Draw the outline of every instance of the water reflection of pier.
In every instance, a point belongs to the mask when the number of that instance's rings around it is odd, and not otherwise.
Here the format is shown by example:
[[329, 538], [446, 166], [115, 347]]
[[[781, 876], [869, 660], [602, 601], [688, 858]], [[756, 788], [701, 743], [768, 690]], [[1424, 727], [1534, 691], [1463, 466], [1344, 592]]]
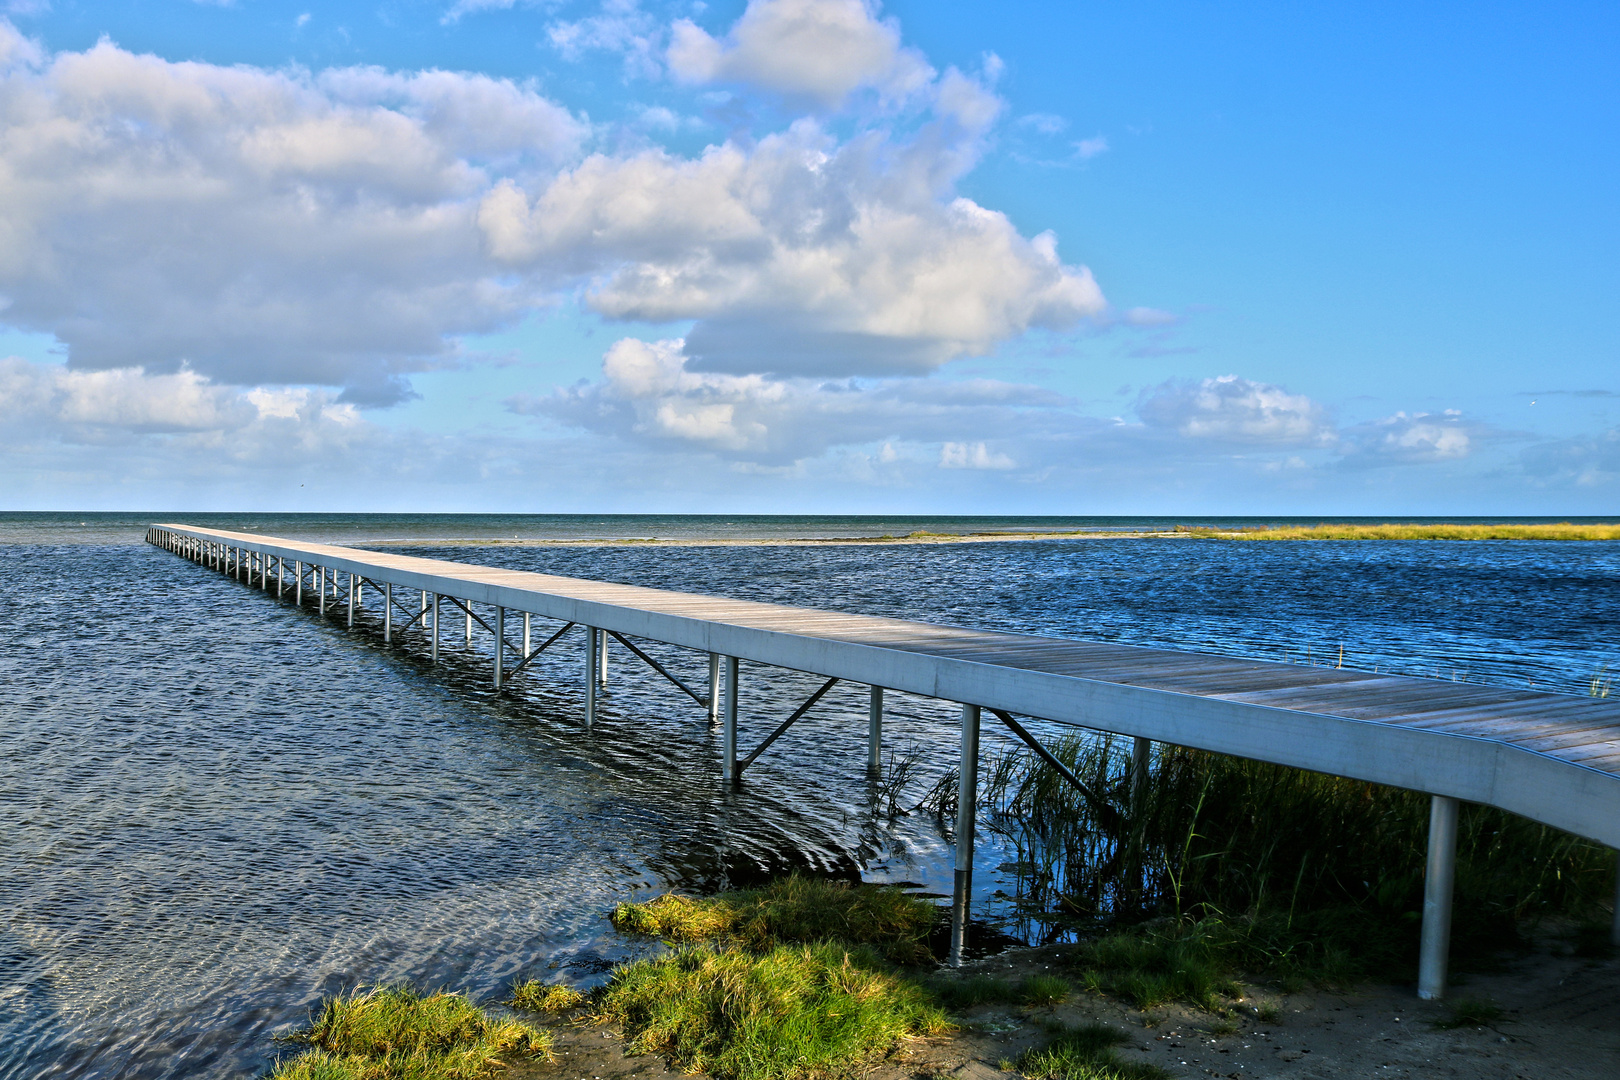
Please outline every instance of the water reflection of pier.
[[[704, 596], [177, 525], [153, 525], [148, 542], [352, 625], [369, 602], [379, 604], [384, 641], [413, 641], [437, 659], [448, 613], [471, 645], [476, 632], [492, 644], [491, 685], [500, 692], [578, 627], [583, 637], [584, 725], [593, 724], [612, 639], [691, 699], [722, 729], [722, 774], [734, 786], [747, 768], [841, 680], [869, 685], [868, 768], [880, 760], [884, 688], [961, 702], [960, 780], [952, 941], [959, 961], [970, 897], [980, 720], [986, 711], [1063, 772], [1014, 714], [1135, 737], [1137, 769], [1146, 767], [1151, 742], [1160, 741], [1423, 792], [1432, 796], [1419, 977], [1419, 995], [1438, 999], [1445, 989], [1459, 800], [1494, 806], [1620, 848], [1620, 701], [1074, 640], [1019, 635]], [[746, 754], [739, 752], [740, 659], [815, 674], [827, 681]], [[707, 680], [697, 690], [632, 640], [663, 642], [707, 655]], [[562, 625], [537, 634], [535, 617]], [[1616, 904], [1615, 939], [1620, 945], [1620, 905]]]

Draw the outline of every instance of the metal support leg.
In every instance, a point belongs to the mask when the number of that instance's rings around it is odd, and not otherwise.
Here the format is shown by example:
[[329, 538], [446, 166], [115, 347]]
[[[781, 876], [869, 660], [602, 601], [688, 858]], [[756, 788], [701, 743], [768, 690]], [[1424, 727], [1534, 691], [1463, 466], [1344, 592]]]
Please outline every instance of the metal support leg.
[[963, 704], [962, 709], [961, 744], [951, 936], [949, 961], [952, 967], [961, 967], [971, 897], [977, 789], [978, 751], [981, 711], [979, 706]]
[[531, 612], [524, 612], [523, 617], [523, 657], [526, 661], [532, 652], [531, 639]]
[[301, 560], [295, 560], [295, 603], [301, 607], [302, 602], [303, 572]]
[[432, 616], [433, 628], [432, 633], [431, 656], [432, 662], [437, 663], [439, 658], [440, 630], [440, 595], [435, 593], [432, 600]]
[[597, 667], [597, 674], [599, 685], [604, 688], [608, 685], [608, 644], [609, 638], [606, 630], [599, 630], [600, 642], [600, 655]]
[[388, 581], [384, 586], [384, 602], [385, 608], [384, 631], [384, 643], [391, 643], [392, 613], [393, 608], [392, 583]]
[[1438, 1000], [1443, 997], [1447, 981], [1458, 821], [1458, 803], [1456, 799], [1440, 796], [1432, 796], [1420, 950], [1418, 993], [1423, 1000]]
[[586, 693], [585, 727], [593, 728], [597, 705], [597, 691], [598, 685], [597, 666], [599, 658], [598, 641], [598, 630], [593, 627], [586, 627], [586, 666], [585, 671]]
[[739, 692], [739, 659], [728, 655], [724, 658], [725, 672], [725, 704], [722, 740], [722, 778], [726, 784], [735, 784], [738, 778], [737, 761], [737, 739]]
[[881, 770], [882, 732], [884, 700], [884, 688], [874, 685], [870, 687], [867, 768], [868, 775], [877, 776]]
[[494, 688], [497, 693], [502, 689], [502, 683], [504, 656], [504, 642], [505, 608], [497, 605], [495, 623], [495, 652], [493, 676]]
[[718, 724], [720, 717], [720, 711], [721, 667], [719, 654], [710, 652], [709, 656], [708, 687], [708, 720], [711, 725]]
[[327, 591], [326, 582], [327, 568], [323, 566], [317, 566], [315, 569], [317, 573], [317, 582], [319, 598], [318, 612], [324, 616], [326, 609]]
[[278, 599], [282, 597], [284, 588], [284, 558], [281, 556], [277, 556], [277, 595]]
[[348, 579], [347, 626], [352, 629], [354, 622], [354, 615], [356, 603], [357, 579], [355, 573], [349, 572]]
[[465, 625], [465, 647], [470, 648], [471, 646], [473, 631], [473, 618], [470, 610], [466, 612]]

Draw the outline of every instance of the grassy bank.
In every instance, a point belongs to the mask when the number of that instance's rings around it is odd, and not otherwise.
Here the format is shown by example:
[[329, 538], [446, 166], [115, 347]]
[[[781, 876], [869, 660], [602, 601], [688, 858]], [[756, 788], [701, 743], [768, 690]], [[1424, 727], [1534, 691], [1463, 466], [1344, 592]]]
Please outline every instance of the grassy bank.
[[1199, 526], [1177, 526], [1175, 532], [1184, 536], [1249, 540], [1399, 540], [1422, 539], [1467, 541], [1508, 539], [1574, 541], [1620, 540], [1620, 524], [1566, 524], [1381, 524], [1377, 525], [1325, 524], [1293, 527], [1218, 528]]
[[440, 992], [425, 995], [406, 988], [378, 988], [327, 999], [312, 1024], [286, 1040], [308, 1047], [292, 1059], [278, 1064], [271, 1075], [276, 1080], [480, 1080], [502, 1074], [511, 1060], [550, 1056], [551, 1036], [525, 1023], [492, 1016], [459, 994]]

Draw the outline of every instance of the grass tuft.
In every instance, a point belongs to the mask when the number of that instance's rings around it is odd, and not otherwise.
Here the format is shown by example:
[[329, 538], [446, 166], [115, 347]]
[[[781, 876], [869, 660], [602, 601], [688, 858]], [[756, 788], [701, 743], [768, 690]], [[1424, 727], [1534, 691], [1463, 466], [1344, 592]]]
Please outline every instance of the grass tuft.
[[835, 940], [880, 949], [889, 959], [903, 963], [922, 962], [930, 957], [925, 941], [941, 912], [933, 904], [911, 897], [897, 888], [817, 879], [795, 874], [777, 880], [762, 889], [733, 892], [702, 900], [670, 894], [641, 904], [620, 903], [611, 917], [616, 930], [686, 943], [724, 940], [758, 952], [780, 944]]
[[564, 1012], [584, 1006], [589, 1000], [587, 995], [569, 986], [557, 984], [544, 984], [532, 979], [525, 982], [514, 983], [511, 998], [504, 1003], [516, 1009], [537, 1012]]
[[287, 1040], [310, 1047], [291, 1061], [279, 1063], [271, 1075], [276, 1080], [481, 1080], [504, 1071], [510, 1056], [551, 1058], [551, 1036], [519, 1021], [492, 1017], [461, 995], [441, 991], [425, 995], [408, 988], [376, 988], [327, 999], [310, 1027], [294, 1033]]
[[1501, 1021], [1505, 1015], [1505, 1011], [1498, 1005], [1489, 999], [1465, 998], [1455, 1002], [1450, 1006], [1449, 1015], [1432, 1023], [1434, 1027], [1445, 1030], [1457, 1029], [1467, 1027], [1489, 1027]]
[[690, 947], [664, 956], [635, 962], [617, 970], [599, 998], [600, 1016], [622, 1025], [633, 1051], [664, 1054], [686, 1072], [704, 1072], [718, 1080], [789, 1080], [809, 1076], [847, 1076], [904, 1037], [942, 1033], [951, 1025], [926, 990], [891, 973], [872, 950], [822, 943], [778, 946], [759, 955], [735, 948]]
[[1100, 1024], [1090, 1024], [1064, 1030], [1048, 1046], [1024, 1052], [1013, 1064], [1030, 1080], [1169, 1080], [1171, 1074], [1154, 1065], [1121, 1061], [1113, 1048], [1129, 1040], [1125, 1032]]
[[1069, 982], [1060, 976], [1046, 975], [1034, 975], [1023, 981], [1019, 987], [1019, 999], [1026, 1003], [1036, 1005], [1049, 1005], [1058, 1004], [1066, 1000], [1073, 990]]

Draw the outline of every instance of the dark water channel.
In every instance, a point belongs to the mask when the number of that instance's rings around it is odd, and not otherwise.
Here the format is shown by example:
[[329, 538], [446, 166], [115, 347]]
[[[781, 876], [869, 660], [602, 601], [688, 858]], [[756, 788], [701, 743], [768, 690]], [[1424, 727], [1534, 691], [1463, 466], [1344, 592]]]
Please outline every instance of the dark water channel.
[[[411, 646], [386, 648], [371, 631], [349, 631], [142, 544], [0, 545], [0, 581], [7, 621], [0, 662], [0, 1078], [254, 1076], [275, 1056], [271, 1033], [303, 1019], [321, 995], [362, 982], [405, 979], [492, 995], [521, 973], [588, 979], [625, 950], [602, 918], [614, 900], [675, 887], [705, 890], [794, 867], [949, 888], [948, 850], [926, 813], [891, 820], [870, 811], [864, 761], [864, 688], [842, 686], [752, 768], [740, 793], [720, 792], [716, 739], [693, 704], [617, 650], [598, 729], [579, 730], [581, 645], [572, 641], [501, 700], [488, 694], [485, 654], [452, 647], [439, 669]], [[1620, 664], [1620, 544], [1511, 542], [1241, 543], [1116, 540], [889, 548], [422, 548], [420, 554], [748, 598], [1012, 630], [1314, 662], [1366, 668], [1585, 694]], [[893, 699], [890, 745], [914, 747], [928, 766], [909, 796], [952, 762], [955, 712], [948, 703]], [[744, 665], [745, 749], [817, 684], [811, 679]], [[979, 897], [994, 915], [997, 851], [986, 850]], [[699, 657], [660, 650], [688, 676], [702, 677]]]

